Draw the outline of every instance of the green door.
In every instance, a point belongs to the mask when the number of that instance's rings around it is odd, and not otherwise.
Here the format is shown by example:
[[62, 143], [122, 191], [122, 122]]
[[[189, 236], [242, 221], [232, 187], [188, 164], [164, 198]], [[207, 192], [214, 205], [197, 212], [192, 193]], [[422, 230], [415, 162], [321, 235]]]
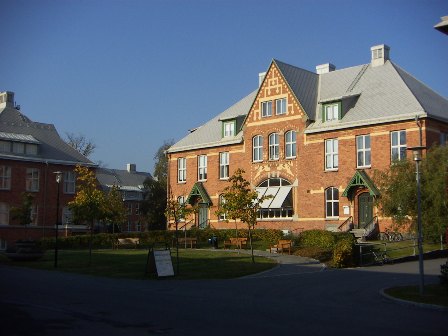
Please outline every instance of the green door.
[[199, 220], [198, 227], [201, 228], [206, 228], [208, 225], [208, 204], [206, 203], [201, 203], [200, 202], [199, 207], [198, 222]]
[[363, 228], [370, 222], [373, 217], [373, 198], [370, 194], [366, 192], [359, 195], [358, 199], [359, 203], [358, 220], [359, 228]]

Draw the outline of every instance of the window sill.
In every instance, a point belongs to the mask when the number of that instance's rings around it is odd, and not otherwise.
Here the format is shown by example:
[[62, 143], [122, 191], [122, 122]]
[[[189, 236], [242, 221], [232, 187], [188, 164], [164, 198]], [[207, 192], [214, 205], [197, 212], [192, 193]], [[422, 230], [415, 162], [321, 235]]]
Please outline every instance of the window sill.
[[219, 178], [219, 180], [224, 181], [228, 181], [229, 179], [229, 177], [224, 177], [226, 178]]
[[339, 217], [326, 217], [325, 220], [328, 221], [332, 221], [339, 220]]
[[370, 169], [371, 167], [371, 165], [367, 165], [369, 166], [357, 166], [357, 169]]
[[325, 172], [338, 172], [338, 168], [333, 168], [335, 169], [325, 169]]
[[264, 160], [260, 160], [256, 161], [252, 161], [252, 163], [262, 163], [263, 161]]
[[186, 184], [186, 181], [177, 181], [178, 184]]
[[286, 160], [293, 160], [297, 158], [297, 156], [292, 156], [294, 157], [285, 157]]

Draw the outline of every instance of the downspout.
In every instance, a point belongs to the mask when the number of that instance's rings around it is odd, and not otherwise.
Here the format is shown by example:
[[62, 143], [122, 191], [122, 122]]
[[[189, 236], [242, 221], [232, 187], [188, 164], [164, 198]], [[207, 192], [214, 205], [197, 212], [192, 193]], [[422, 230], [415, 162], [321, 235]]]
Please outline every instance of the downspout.
[[[166, 193], [167, 205], [169, 201], [170, 189], [170, 166], [171, 156], [166, 150], [165, 152], [165, 156], [167, 159], [167, 184]], [[167, 215], [166, 222], [166, 228], [168, 231], [169, 225], [169, 219]]]

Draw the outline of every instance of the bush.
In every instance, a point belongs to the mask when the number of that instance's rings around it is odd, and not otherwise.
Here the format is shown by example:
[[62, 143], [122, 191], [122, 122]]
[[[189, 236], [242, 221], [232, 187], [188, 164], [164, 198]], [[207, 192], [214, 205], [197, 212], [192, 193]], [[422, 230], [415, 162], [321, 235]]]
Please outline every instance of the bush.
[[331, 249], [334, 247], [336, 240], [336, 235], [330, 231], [322, 230], [309, 230], [301, 233], [298, 240], [298, 244], [300, 248], [307, 247], [318, 247], [326, 249]]
[[340, 268], [343, 267], [351, 266], [354, 264], [353, 253], [354, 239], [351, 235], [338, 240], [333, 250], [332, 266]]
[[306, 247], [296, 250], [294, 254], [300, 256], [304, 257], [311, 258], [318, 260], [321, 262], [330, 262], [332, 259], [333, 255], [333, 251], [332, 249], [317, 247]]

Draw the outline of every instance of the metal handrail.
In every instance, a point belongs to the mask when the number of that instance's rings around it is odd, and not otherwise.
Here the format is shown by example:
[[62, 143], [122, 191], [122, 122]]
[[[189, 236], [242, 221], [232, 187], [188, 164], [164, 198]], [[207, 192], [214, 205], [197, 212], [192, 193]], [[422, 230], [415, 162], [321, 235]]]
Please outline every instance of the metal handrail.
[[[353, 226], [353, 216], [349, 216], [337, 229], [341, 232], [347, 232], [351, 230]], [[348, 223], [348, 228], [343, 229], [344, 226], [347, 225]]]
[[376, 216], [374, 216], [369, 223], [368, 223], [364, 226], [365, 234], [364, 232], [364, 237], [366, 237], [370, 236], [370, 234], [374, 232], [377, 227], [378, 221], [378, 217]]

